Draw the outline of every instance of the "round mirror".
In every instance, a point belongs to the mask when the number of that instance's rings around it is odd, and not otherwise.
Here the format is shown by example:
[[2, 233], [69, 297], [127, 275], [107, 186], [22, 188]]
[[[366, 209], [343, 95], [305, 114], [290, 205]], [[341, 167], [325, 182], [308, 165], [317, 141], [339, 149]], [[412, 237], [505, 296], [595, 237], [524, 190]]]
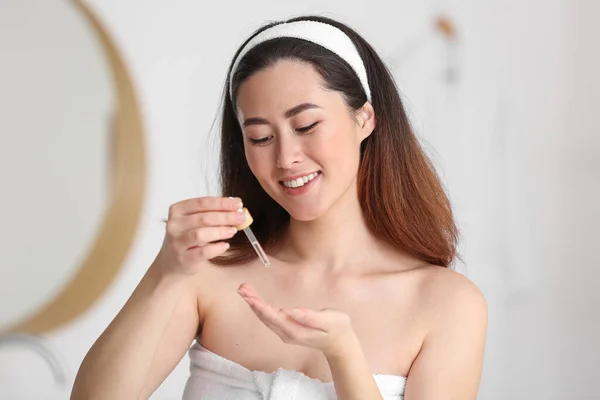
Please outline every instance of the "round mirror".
[[0, 178], [3, 195], [0, 199], [0, 220], [3, 226], [0, 235], [2, 253], [0, 290], [0, 331], [37, 333], [55, 328], [68, 322], [87, 309], [109, 285], [122, 262], [133, 238], [140, 213], [144, 179], [144, 159], [140, 119], [132, 88], [122, 61], [98, 20], [80, 2], [61, 0], [10, 0], [4, 3], [0, 15], [0, 49], [3, 61], [0, 65], [0, 97], [2, 144], [0, 148]]

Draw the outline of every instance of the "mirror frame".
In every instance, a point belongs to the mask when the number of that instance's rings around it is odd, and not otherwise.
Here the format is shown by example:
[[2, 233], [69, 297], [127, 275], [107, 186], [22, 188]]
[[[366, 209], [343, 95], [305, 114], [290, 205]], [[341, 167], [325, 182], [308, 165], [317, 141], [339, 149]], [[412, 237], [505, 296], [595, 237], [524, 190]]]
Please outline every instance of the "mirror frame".
[[145, 189], [146, 169], [145, 145], [140, 111], [133, 85], [123, 59], [106, 29], [84, 0], [68, 0], [77, 9], [96, 35], [110, 72], [116, 98], [110, 142], [110, 196], [104, 216], [91, 246], [78, 267], [74, 275], [61, 291], [31, 314], [15, 324], [4, 329], [0, 333], [18, 333], [39, 334], [54, 330], [68, 324], [86, 312], [100, 297], [114, 280], [130, 250], [140, 221]]

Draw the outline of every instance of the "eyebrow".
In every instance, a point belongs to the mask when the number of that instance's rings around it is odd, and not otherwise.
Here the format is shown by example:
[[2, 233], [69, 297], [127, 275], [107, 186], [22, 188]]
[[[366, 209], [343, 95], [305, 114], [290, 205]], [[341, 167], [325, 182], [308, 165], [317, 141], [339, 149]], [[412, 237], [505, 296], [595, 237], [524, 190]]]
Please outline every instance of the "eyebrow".
[[[311, 109], [317, 108], [321, 109], [322, 107], [312, 103], [303, 103], [288, 110], [284, 113], [285, 118], [290, 118], [306, 110]], [[243, 124], [243, 128], [251, 125], [260, 125], [269, 123], [267, 119], [256, 117], [246, 118]]]

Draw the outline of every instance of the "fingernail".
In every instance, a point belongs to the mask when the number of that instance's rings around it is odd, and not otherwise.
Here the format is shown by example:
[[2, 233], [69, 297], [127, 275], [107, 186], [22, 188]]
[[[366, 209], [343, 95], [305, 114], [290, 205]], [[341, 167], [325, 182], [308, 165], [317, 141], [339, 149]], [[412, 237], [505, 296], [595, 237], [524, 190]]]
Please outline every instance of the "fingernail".
[[237, 209], [242, 209], [243, 207], [243, 203], [241, 199], [242, 198], [236, 197], [228, 197], [231, 199], [236, 201], [236, 203], [235, 207], [239, 208]]
[[302, 318], [304, 314], [301, 310], [295, 309], [293, 309], [292, 312], [292, 316], [296, 318]]

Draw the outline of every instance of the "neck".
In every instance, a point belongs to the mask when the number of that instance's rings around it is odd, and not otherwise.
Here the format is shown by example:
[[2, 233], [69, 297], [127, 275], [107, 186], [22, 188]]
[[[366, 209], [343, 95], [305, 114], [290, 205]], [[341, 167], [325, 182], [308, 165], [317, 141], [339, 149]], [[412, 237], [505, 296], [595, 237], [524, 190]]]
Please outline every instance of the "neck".
[[372, 234], [366, 225], [356, 193], [356, 183], [354, 183], [338, 202], [322, 216], [315, 220], [309, 221], [297, 221], [292, 218], [283, 243], [281, 257], [298, 266], [304, 265], [312, 270], [318, 270], [335, 272], [353, 265], [360, 265], [364, 266], [364, 262], [373, 257], [373, 250], [381, 246], [379, 242]]

